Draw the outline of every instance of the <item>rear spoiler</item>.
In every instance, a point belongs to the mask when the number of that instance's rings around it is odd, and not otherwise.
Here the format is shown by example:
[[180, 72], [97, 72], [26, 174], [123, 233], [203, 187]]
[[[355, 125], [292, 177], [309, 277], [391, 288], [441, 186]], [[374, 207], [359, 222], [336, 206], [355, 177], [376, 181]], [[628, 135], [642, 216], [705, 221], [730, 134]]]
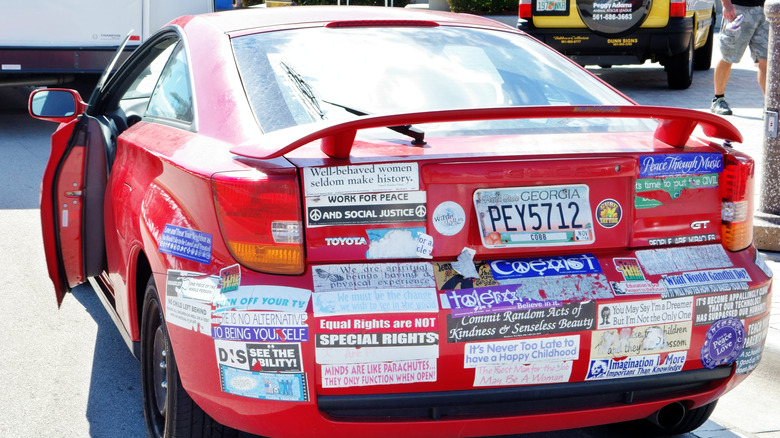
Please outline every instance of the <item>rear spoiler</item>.
[[742, 136], [735, 126], [720, 116], [696, 110], [670, 107], [630, 105], [626, 106], [532, 106], [445, 110], [387, 115], [363, 116], [349, 121], [328, 121], [295, 126], [265, 134], [258, 139], [243, 143], [232, 148], [230, 152], [241, 156], [260, 159], [276, 158], [314, 141], [321, 140], [321, 150], [330, 157], [344, 159], [349, 157], [358, 130], [414, 124], [485, 120], [547, 118], [581, 118], [590, 117], [613, 118], [638, 118], [655, 119], [659, 122], [654, 134], [655, 139], [675, 147], [684, 147], [696, 126], [700, 124], [705, 135], [731, 142], [742, 142]]

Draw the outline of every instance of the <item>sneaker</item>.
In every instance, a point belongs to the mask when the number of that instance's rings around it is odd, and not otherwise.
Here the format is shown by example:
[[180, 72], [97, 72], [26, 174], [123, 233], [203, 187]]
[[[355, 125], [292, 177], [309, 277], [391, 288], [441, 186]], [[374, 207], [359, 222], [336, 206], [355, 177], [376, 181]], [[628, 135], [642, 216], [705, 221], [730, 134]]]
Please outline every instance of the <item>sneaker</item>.
[[724, 97], [720, 97], [713, 101], [711, 107], [711, 112], [720, 115], [732, 115], [732, 111], [729, 106]]

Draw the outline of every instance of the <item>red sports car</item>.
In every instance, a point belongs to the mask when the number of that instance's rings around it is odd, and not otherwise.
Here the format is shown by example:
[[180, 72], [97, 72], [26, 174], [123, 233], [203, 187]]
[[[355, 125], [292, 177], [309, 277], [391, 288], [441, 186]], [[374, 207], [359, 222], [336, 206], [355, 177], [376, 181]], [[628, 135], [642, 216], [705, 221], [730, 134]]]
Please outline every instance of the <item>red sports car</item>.
[[176, 19], [139, 48], [84, 102], [75, 90], [39, 89], [29, 97], [32, 116], [59, 122], [42, 186], [41, 212], [48, 267], [59, 300], [78, 283], [90, 282], [140, 362], [148, 433], [152, 437], [229, 436], [239, 431], [264, 436], [414, 437], [496, 435], [578, 427], [648, 418], [659, 433], [680, 433], [700, 427], [712, 411], [717, 399], [743, 380], [759, 363], [768, 327], [771, 274], [752, 244], [754, 160], [730, 147], [742, 137], [724, 118], [698, 111], [637, 105], [575, 64], [520, 31], [481, 17], [392, 8], [301, 7], [235, 11]]

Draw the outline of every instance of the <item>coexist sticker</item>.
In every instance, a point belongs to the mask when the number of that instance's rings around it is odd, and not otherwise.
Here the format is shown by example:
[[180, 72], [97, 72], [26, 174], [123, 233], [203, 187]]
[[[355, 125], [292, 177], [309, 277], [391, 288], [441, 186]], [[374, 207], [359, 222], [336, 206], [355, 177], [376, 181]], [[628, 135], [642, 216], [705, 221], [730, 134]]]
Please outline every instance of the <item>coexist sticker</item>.
[[460, 232], [464, 226], [466, 218], [463, 208], [455, 202], [451, 201], [444, 201], [435, 208], [432, 218], [431, 217], [433, 225], [437, 232], [445, 236], [451, 236]]
[[564, 275], [597, 274], [602, 273], [601, 267], [598, 260], [591, 254], [544, 257], [493, 261], [489, 264], [493, 274], [493, 278], [499, 281], [508, 279], [525, 278], [534, 278], [548, 276]]
[[719, 365], [728, 364], [733, 363], [739, 356], [745, 344], [745, 331], [742, 323], [737, 317], [729, 317], [717, 321], [711, 325], [707, 332], [704, 344], [701, 350], [701, 363], [707, 368], [712, 369]]

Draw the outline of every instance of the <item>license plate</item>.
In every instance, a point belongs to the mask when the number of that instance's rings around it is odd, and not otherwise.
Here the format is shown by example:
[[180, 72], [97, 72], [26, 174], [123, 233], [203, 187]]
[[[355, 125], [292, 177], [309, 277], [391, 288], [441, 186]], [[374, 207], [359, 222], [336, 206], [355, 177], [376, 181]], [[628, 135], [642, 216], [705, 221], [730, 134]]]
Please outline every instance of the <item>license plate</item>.
[[482, 189], [475, 191], [473, 199], [478, 218], [483, 245], [488, 248], [527, 246], [571, 245], [590, 244], [594, 242], [593, 222], [589, 199], [589, 187], [583, 184], [570, 185]]

